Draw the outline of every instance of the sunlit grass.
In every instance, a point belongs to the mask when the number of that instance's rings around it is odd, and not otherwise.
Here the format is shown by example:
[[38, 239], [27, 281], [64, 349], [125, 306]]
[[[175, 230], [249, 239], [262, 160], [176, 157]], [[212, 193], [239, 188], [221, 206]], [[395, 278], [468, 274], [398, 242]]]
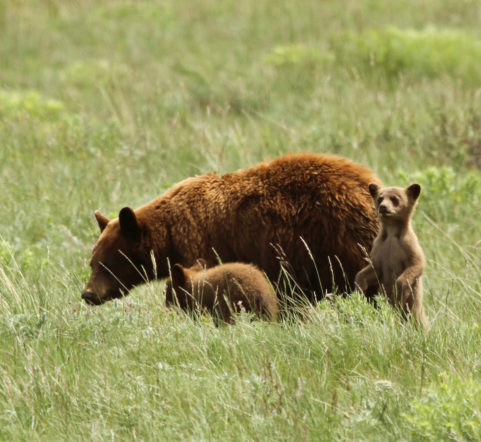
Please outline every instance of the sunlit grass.
[[414, 29], [401, 29], [394, 27], [388, 27], [384, 29], [370, 29], [360, 34], [351, 34], [348, 38], [349, 56], [361, 58], [367, 66], [371, 75], [376, 76], [376, 71], [380, 71], [385, 75], [395, 78], [408, 73], [410, 79], [428, 77], [438, 77], [451, 76], [474, 87], [479, 87], [481, 83], [481, 34], [457, 29], [436, 29], [433, 25], [420, 30]]

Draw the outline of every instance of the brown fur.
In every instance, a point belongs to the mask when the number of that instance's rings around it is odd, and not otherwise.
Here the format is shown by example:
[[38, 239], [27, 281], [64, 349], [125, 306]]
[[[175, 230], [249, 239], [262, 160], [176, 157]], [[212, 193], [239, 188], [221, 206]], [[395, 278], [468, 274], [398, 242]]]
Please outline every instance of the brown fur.
[[370, 248], [377, 233], [379, 224], [368, 190], [368, 183], [379, 182], [369, 169], [341, 157], [305, 153], [288, 155], [249, 169], [223, 175], [209, 174], [184, 180], [158, 198], [134, 211], [129, 208], [122, 209], [117, 219], [109, 220], [96, 211], [96, 215], [101, 232], [91, 258], [92, 273], [82, 296], [88, 303], [98, 304], [127, 293], [131, 288], [147, 279], [168, 277], [168, 262], [190, 267], [200, 255], [205, 258], [209, 267], [216, 265], [219, 261], [252, 263], [264, 271], [271, 281], [277, 281], [282, 264], [312, 300], [321, 296], [322, 291], [349, 290], [363, 264], [361, 247]]
[[423, 305], [422, 275], [425, 265], [425, 258], [416, 236], [411, 226], [411, 220], [421, 189], [418, 184], [413, 184], [405, 189], [398, 187], [390, 187], [379, 189], [377, 185], [371, 184], [369, 188], [382, 224], [381, 230], [374, 242], [370, 256], [370, 263], [357, 274], [355, 280], [357, 286], [364, 292], [371, 290], [379, 290], [386, 295], [391, 304], [399, 308], [406, 314], [411, 314], [418, 321], [427, 326], [428, 324]]
[[241, 263], [230, 263], [206, 269], [206, 263], [202, 261], [187, 269], [177, 263], [172, 269], [172, 277], [166, 281], [166, 305], [178, 304], [184, 311], [205, 310], [212, 314], [215, 318], [219, 318], [228, 323], [234, 323], [233, 314], [242, 310], [256, 313], [260, 316], [273, 321], [277, 319], [279, 309], [275, 293], [271, 285], [261, 271], [253, 265]]

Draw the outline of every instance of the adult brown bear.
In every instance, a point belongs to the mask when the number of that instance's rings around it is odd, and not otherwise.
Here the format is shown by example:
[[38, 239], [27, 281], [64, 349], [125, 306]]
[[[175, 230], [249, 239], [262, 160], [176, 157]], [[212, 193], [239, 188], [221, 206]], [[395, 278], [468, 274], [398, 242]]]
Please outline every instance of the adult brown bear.
[[204, 258], [210, 267], [222, 262], [240, 262], [251, 263], [262, 269], [273, 282], [277, 282], [282, 265], [311, 300], [321, 297], [324, 291], [352, 289], [355, 275], [364, 265], [364, 249], [369, 251], [380, 226], [368, 187], [372, 183], [381, 184], [369, 169], [343, 158], [321, 154], [302, 153], [286, 155], [269, 162], [260, 164], [249, 169], [223, 175], [209, 174], [184, 180], [153, 201], [135, 210], [124, 206], [117, 219], [109, 220], [99, 212], [94, 213], [102, 233], [94, 248], [91, 260], [92, 273], [81, 296], [88, 304], [98, 304], [125, 295], [135, 286], [149, 279], [168, 277], [170, 265], [192, 266], [198, 258]]

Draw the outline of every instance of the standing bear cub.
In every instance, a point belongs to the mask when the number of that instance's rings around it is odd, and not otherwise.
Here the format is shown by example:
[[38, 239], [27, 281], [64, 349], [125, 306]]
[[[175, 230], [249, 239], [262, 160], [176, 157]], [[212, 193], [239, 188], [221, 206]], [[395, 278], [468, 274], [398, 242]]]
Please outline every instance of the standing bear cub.
[[406, 315], [410, 314], [419, 322], [428, 327], [423, 305], [422, 275], [425, 265], [425, 258], [416, 236], [411, 226], [411, 220], [421, 189], [420, 184], [413, 184], [406, 188], [394, 187], [379, 188], [376, 184], [370, 184], [369, 190], [374, 202], [382, 225], [381, 230], [374, 242], [370, 256], [370, 263], [355, 276], [355, 283], [364, 293], [378, 290], [385, 294], [392, 305], [402, 310]]
[[379, 224], [368, 188], [369, 183], [380, 183], [370, 170], [345, 158], [322, 154], [301, 153], [283, 156], [248, 169], [222, 175], [210, 174], [187, 179], [174, 186], [158, 198], [135, 210], [128, 207], [121, 208], [118, 218], [109, 219], [99, 212], [95, 214], [101, 233], [94, 247], [90, 263], [92, 272], [81, 296], [88, 304], [101, 304], [111, 299], [125, 296], [134, 287], [148, 280], [167, 277], [169, 273], [168, 263], [177, 263], [191, 267], [199, 256], [205, 258], [209, 267], [215, 266], [219, 261], [252, 263], [265, 272], [269, 280], [282, 287], [285, 269], [312, 302], [322, 297], [324, 292], [347, 292], [352, 289], [355, 275], [364, 265], [362, 247], [369, 249], [378, 232]]
[[187, 269], [178, 264], [171, 269], [172, 277], [166, 281], [166, 306], [177, 305], [185, 311], [206, 311], [212, 314], [217, 325], [220, 319], [227, 323], [234, 323], [234, 314], [242, 311], [253, 312], [266, 319], [276, 321], [278, 313], [278, 304], [274, 290], [261, 271], [253, 265], [238, 263], [231, 263], [220, 265], [207, 269], [205, 261], [199, 259], [195, 265]]

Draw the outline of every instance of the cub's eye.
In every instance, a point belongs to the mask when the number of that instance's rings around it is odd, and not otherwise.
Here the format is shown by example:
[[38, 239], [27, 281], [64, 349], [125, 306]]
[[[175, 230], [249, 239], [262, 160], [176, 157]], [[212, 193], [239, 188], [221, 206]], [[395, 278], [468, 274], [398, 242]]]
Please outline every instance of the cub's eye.
[[377, 204], [380, 204], [382, 202], [384, 198], [382, 197], [378, 197], [377, 202]]
[[399, 202], [399, 200], [396, 196], [392, 196], [391, 198], [390, 196], [391, 202], [392, 202], [394, 206], [398, 206]]

